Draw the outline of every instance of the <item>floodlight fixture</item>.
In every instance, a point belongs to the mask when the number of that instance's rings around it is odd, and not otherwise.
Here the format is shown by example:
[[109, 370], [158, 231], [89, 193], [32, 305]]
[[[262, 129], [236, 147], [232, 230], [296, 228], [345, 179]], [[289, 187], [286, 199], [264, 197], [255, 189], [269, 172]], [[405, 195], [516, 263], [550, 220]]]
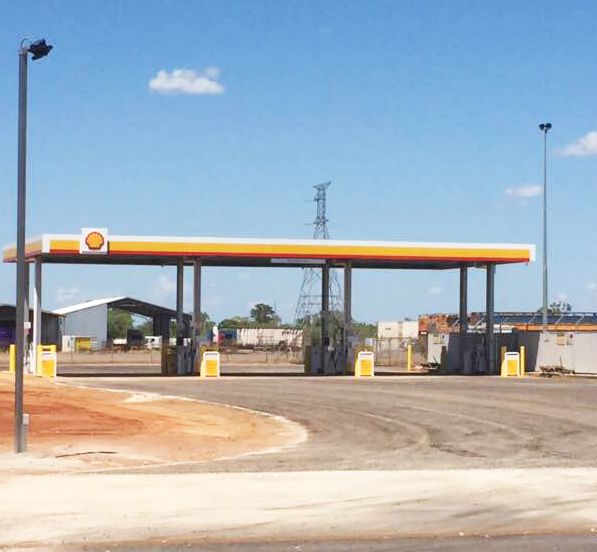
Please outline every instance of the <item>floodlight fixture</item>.
[[46, 39], [41, 39], [29, 45], [27, 49], [32, 55], [32, 60], [37, 60], [42, 58], [48, 55], [53, 48], [53, 46], [46, 43]]

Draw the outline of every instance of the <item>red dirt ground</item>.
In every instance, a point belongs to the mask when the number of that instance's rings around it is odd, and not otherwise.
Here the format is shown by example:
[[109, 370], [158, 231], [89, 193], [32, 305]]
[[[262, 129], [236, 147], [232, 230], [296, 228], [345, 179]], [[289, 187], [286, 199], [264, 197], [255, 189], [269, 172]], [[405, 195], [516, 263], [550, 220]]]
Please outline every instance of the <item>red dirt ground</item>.
[[[112, 467], [142, 465], [166, 462], [211, 460], [288, 444], [295, 437], [293, 429], [280, 420], [246, 411], [192, 401], [166, 399], [99, 390], [78, 388], [57, 382], [25, 376], [24, 412], [30, 413], [29, 452], [35, 456], [50, 458], [76, 458], [87, 467]], [[13, 447], [14, 401], [14, 377], [6, 373], [0, 373], [0, 453], [9, 453]]]

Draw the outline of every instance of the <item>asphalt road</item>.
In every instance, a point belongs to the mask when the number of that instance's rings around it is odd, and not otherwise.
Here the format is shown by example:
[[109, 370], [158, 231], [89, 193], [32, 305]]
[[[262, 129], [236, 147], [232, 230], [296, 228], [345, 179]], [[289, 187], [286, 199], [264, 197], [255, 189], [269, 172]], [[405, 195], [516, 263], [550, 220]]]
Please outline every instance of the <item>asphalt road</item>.
[[308, 442], [287, 451], [232, 460], [172, 467], [152, 468], [153, 473], [175, 471], [180, 472], [342, 470], [369, 470], [475, 468], [597, 467], [597, 381], [586, 379], [540, 379], [510, 380], [486, 377], [407, 377], [378, 377], [372, 380], [358, 380], [348, 377], [228, 377], [217, 380], [201, 380], [197, 378], [78, 378], [66, 381], [76, 384], [163, 393], [240, 406], [282, 415], [305, 426], [310, 433]]
[[115, 544], [96, 546], [89, 546], [84, 549], [90, 552], [105, 552], [108, 548], [114, 552], [257, 552], [434, 552], [477, 552], [481, 549], [486, 552], [594, 552], [597, 548], [597, 536], [571, 536], [567, 537], [539, 536], [522, 536], [520, 537], [511, 537], [435, 539], [391, 539], [381, 540], [347, 541], [290, 542], [280, 543], [256, 542], [229, 544], [204, 544], [185, 541], [171, 542], [167, 540], [158, 544], [122, 545]]

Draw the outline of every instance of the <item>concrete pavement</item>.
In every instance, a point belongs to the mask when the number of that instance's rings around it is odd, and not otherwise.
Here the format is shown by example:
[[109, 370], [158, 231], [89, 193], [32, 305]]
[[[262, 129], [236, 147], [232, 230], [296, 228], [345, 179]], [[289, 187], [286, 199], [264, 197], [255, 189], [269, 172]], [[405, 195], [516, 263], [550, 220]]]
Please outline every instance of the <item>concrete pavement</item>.
[[56, 547], [86, 543], [119, 543], [175, 539], [191, 542], [240, 543], [251, 541], [351, 540], [478, 536], [549, 534], [592, 536], [597, 532], [597, 468], [555, 469], [515, 470], [336, 471], [205, 474], [132, 475], [61, 475], [14, 477], [1, 482], [0, 533], [3, 544], [18, 547], [30, 542]]

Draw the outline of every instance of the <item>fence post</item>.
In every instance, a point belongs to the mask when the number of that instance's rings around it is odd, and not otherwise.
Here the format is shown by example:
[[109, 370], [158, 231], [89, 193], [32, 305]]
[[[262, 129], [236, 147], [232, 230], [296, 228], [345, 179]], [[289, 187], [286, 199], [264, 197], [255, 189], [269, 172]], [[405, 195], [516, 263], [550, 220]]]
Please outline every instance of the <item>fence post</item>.
[[410, 371], [412, 370], [412, 344], [408, 342], [407, 349], [407, 370]]
[[[388, 365], [392, 367], [392, 351], [393, 347], [392, 338], [389, 338], [388, 341], [387, 353], [388, 355]], [[384, 343], [382, 340], [379, 349], [380, 355], [379, 353], [380, 360], [382, 356], [382, 354], [381, 354], [384, 348]]]
[[519, 363], [520, 369], [520, 377], [525, 377], [526, 363], [526, 359], [525, 357], [526, 353], [525, 346], [520, 346], [520, 365]]

